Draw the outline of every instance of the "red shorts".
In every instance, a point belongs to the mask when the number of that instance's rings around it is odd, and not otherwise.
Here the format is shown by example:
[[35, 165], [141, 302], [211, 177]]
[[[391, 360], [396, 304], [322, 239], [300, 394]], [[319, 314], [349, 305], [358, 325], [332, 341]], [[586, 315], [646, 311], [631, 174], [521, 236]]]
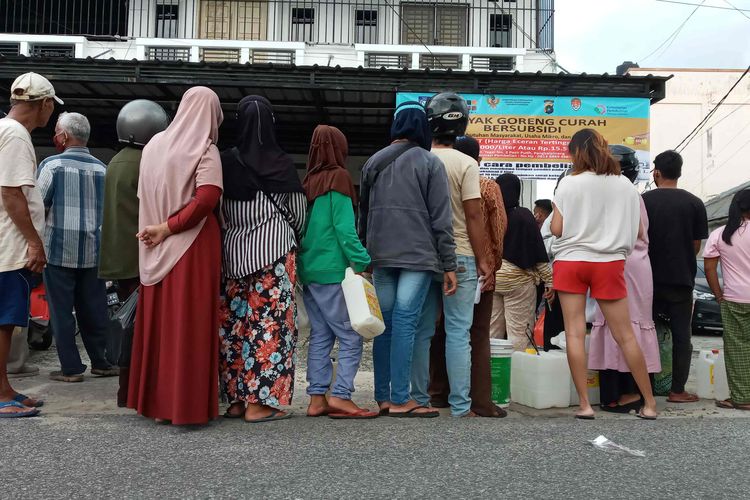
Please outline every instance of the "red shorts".
[[624, 259], [609, 262], [559, 261], [555, 261], [553, 265], [553, 282], [555, 291], [579, 294], [585, 294], [590, 288], [590, 296], [595, 299], [608, 300], [617, 300], [627, 297], [627, 288], [624, 276]]

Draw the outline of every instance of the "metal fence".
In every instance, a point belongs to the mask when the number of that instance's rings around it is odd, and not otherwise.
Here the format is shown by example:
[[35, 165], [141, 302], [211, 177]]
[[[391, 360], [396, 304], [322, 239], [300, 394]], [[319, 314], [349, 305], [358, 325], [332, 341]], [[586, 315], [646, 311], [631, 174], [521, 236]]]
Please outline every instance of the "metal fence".
[[5, 33], [18, 33], [112, 37], [193, 38], [231, 40], [258, 40], [342, 44], [391, 44], [526, 48], [552, 51], [554, 36], [554, 0], [434, 0], [430, 1], [406, 0], [77, 0], [0, 0], [0, 30]]

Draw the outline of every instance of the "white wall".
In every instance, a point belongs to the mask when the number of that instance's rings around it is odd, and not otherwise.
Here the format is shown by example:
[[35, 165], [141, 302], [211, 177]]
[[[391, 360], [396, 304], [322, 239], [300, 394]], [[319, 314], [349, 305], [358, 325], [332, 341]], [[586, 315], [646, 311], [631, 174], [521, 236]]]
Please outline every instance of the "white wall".
[[[707, 123], [695, 139], [681, 152], [684, 162], [680, 186], [705, 200], [726, 190], [750, 180], [750, 169], [747, 164], [750, 153], [750, 77], [746, 76]], [[739, 78], [743, 70], [649, 69], [630, 69], [632, 75], [643, 75], [652, 74], [662, 76], [675, 75], [666, 85], [666, 98], [651, 107], [650, 135], [652, 158], [662, 151], [675, 148], [713, 108]]]

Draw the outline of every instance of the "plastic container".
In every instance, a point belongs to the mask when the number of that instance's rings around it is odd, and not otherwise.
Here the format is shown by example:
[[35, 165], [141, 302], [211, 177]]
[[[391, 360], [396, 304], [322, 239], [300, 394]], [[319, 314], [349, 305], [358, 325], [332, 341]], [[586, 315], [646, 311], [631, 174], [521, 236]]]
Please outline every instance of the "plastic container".
[[379, 303], [374, 286], [364, 278], [354, 273], [351, 268], [347, 268], [345, 277], [341, 284], [352, 329], [364, 338], [369, 340], [383, 333], [385, 327]]
[[511, 378], [511, 360], [514, 349], [512, 341], [501, 339], [490, 339], [490, 356], [491, 380], [492, 384], [491, 395], [492, 401], [496, 404], [502, 407], [507, 407], [510, 402]]
[[541, 352], [539, 354], [527, 352], [513, 352], [511, 360], [511, 400], [522, 405], [538, 409], [542, 409], [555, 407], [562, 408], [568, 407], [570, 403], [570, 389], [571, 379], [566, 356], [559, 353]]
[[714, 398], [717, 400], [722, 401], [730, 398], [730, 393], [728, 385], [724, 355], [724, 351], [721, 349], [714, 364]]
[[[600, 403], [601, 394], [600, 393], [600, 379], [598, 370], [588, 370], [587, 377], [587, 389], [589, 401], [591, 405], [596, 405]], [[550, 351], [557, 355], [566, 353], [566, 340], [564, 332], [551, 339], [552, 344], [560, 347], [561, 351]], [[571, 375], [570, 393], [570, 405], [574, 406], [579, 404], [580, 400]], [[588, 355], [590, 340], [590, 335], [586, 335], [585, 340], [585, 350]]]
[[715, 395], [714, 387], [715, 381], [715, 363], [719, 355], [719, 350], [716, 349], [712, 350], [700, 350], [696, 365], [697, 394], [700, 398], [709, 399], [714, 399]]

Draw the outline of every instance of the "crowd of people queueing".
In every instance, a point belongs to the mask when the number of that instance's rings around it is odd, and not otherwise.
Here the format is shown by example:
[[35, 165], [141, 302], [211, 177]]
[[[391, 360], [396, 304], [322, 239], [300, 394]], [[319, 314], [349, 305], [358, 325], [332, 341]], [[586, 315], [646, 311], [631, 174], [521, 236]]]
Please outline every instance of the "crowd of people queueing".
[[[654, 419], [657, 415], [649, 374], [660, 370], [652, 311], [671, 319], [675, 356], [671, 402], [694, 401], [684, 389], [690, 362], [690, 330], [684, 319], [695, 276], [695, 255], [707, 230], [701, 202], [675, 186], [682, 160], [672, 151], [656, 157], [656, 190], [639, 197], [624, 152], [611, 148], [595, 130], [581, 129], [570, 141], [572, 171], [559, 182], [553, 203], [538, 202], [534, 213], [520, 206], [521, 181], [509, 173], [492, 180], [479, 177], [479, 143], [465, 134], [469, 108], [459, 95], [442, 92], [423, 105], [412, 101], [397, 107], [391, 129], [392, 143], [372, 156], [363, 167], [358, 192], [347, 169], [347, 137], [336, 127], [320, 124], [312, 135], [305, 178], [301, 182], [292, 160], [277, 143], [272, 103], [260, 96], [247, 96], [239, 102], [236, 145], [220, 153], [216, 145], [223, 114], [218, 96], [205, 86], [186, 91], [172, 122], [157, 104], [141, 100], [127, 104], [118, 117], [118, 136], [125, 146], [106, 167], [86, 149], [91, 124], [79, 113], [60, 114], [53, 139], [60, 152], [37, 165], [29, 132], [46, 125], [59, 99], [48, 80], [31, 72], [13, 82], [10, 115], [0, 121], [0, 183], [2, 187], [0, 285], [0, 417], [36, 416], [43, 402], [13, 391], [5, 373], [13, 329], [28, 324], [28, 292], [43, 271], [61, 368], [50, 375], [54, 381], [81, 382], [86, 370], [74, 341], [78, 326], [95, 375], [121, 377], [117, 402], [159, 422], [201, 425], [219, 416], [219, 397], [229, 404], [224, 416], [256, 423], [287, 419], [294, 389], [297, 348], [297, 302], [303, 300], [311, 325], [307, 369], [308, 416], [352, 419], [437, 417], [439, 407], [450, 407], [453, 417], [503, 417], [507, 413], [490, 400], [490, 337], [508, 338], [518, 351], [528, 347], [539, 295], [550, 305], [550, 331], [566, 331], [568, 359], [581, 403], [576, 418], [595, 418], [587, 394], [587, 368], [601, 370], [613, 396], [601, 408], [615, 411], [635, 409], [640, 418]], [[750, 409], [750, 247], [746, 230], [750, 216], [750, 191], [740, 191], [733, 201], [728, 224], [710, 235], [705, 252], [707, 277], [723, 309], [731, 399], [716, 404], [733, 408]], [[341, 285], [346, 269], [372, 274], [386, 328], [373, 344], [376, 409], [361, 408], [351, 400], [364, 342], [351, 327]], [[118, 281], [121, 300], [139, 291], [135, 324], [124, 336], [118, 360], [108, 351], [105, 279]], [[588, 362], [585, 347], [587, 294], [597, 304]], [[339, 346], [335, 376], [330, 354], [337, 339]], [[723, 286], [716, 275], [719, 260], [725, 273]]]

